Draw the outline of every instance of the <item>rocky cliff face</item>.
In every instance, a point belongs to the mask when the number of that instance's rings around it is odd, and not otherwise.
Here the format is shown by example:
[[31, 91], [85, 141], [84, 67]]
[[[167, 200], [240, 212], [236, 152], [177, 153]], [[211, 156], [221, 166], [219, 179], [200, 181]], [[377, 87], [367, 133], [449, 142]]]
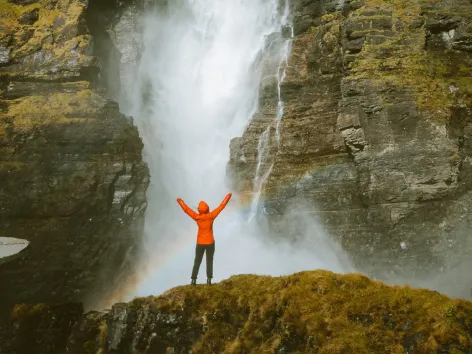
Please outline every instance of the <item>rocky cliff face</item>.
[[357, 274], [340, 276], [327, 271], [315, 271], [277, 278], [244, 275], [233, 277], [214, 286], [186, 286], [173, 289], [157, 298], [150, 297], [114, 305], [110, 311], [82, 314], [81, 305], [67, 304], [53, 307], [42, 305], [18, 305], [12, 313], [11, 322], [0, 331], [0, 351], [5, 354], [116, 353], [315, 353], [472, 353], [472, 303], [464, 300], [452, 300], [435, 292], [404, 287], [390, 287]]
[[[351, 255], [356, 266], [371, 275], [389, 279], [431, 279], [431, 275], [444, 273], [458, 280], [456, 285], [448, 282], [438, 286], [460, 296], [469, 296], [472, 283], [469, 273], [472, 250], [471, 224], [472, 192], [472, 116], [471, 111], [472, 75], [472, 5], [470, 1], [366, 0], [339, 2], [318, 0], [292, 1], [294, 36], [285, 79], [280, 89], [285, 111], [280, 127], [280, 147], [271, 138], [272, 171], [262, 190], [264, 208], [275, 226], [280, 216], [295, 212], [286, 205], [303, 205], [304, 210], [320, 221], [327, 231], [338, 240]], [[273, 120], [259, 120], [257, 115], [243, 136], [232, 141], [230, 169], [237, 190], [250, 193], [257, 163], [259, 135], [272, 123], [271, 134], [276, 135]], [[261, 111], [273, 112], [275, 106], [263, 97]]]
[[87, 306], [95, 303], [95, 296], [104, 296], [125, 276], [131, 271], [130, 261], [134, 254], [139, 238], [143, 214], [146, 207], [145, 193], [148, 183], [148, 169], [141, 159], [142, 143], [131, 120], [121, 114], [116, 103], [107, 98], [106, 92], [98, 86], [102, 58], [98, 56], [86, 19], [86, 1], [76, 0], [34, 1], [0, 0], [0, 236], [18, 237], [30, 241], [29, 247], [13, 260], [0, 265], [0, 315], [4, 315], [14, 303], [29, 302], [85, 301]]

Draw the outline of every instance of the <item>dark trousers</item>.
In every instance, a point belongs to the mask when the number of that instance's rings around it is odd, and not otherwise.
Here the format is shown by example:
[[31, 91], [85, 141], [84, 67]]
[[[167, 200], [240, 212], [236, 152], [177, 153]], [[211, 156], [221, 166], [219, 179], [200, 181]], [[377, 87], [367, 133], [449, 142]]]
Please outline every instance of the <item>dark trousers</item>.
[[211, 279], [213, 276], [213, 260], [215, 249], [215, 243], [207, 245], [196, 244], [196, 252], [195, 256], [193, 269], [191, 278], [196, 279], [198, 275], [199, 270], [203, 257], [203, 256], [206, 251], [206, 266], [207, 278]]

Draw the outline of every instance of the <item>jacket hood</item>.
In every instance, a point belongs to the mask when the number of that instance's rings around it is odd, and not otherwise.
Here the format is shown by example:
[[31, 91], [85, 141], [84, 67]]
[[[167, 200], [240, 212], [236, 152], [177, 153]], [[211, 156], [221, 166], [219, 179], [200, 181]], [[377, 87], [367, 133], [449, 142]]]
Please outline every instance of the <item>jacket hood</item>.
[[198, 212], [201, 214], [205, 214], [209, 213], [209, 206], [204, 201], [200, 201], [199, 205], [198, 206]]

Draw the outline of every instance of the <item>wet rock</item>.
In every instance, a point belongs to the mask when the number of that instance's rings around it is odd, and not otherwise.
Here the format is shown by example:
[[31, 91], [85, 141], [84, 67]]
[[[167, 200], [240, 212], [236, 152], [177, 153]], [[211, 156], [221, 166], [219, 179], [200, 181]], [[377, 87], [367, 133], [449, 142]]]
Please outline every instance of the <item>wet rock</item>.
[[[147, 205], [145, 194], [149, 181], [149, 172], [141, 157], [143, 144], [132, 121], [121, 114], [117, 103], [110, 100], [106, 91], [97, 87], [98, 61], [94, 49], [95, 41], [84, 26], [86, 2], [80, 0], [40, 2], [34, 7], [39, 10], [40, 21], [34, 22], [36, 10], [25, 12], [11, 11], [0, 19], [0, 43], [8, 43], [0, 49], [0, 235], [17, 237], [29, 241], [29, 246], [14, 259], [0, 265], [0, 323], [16, 302], [44, 302], [52, 304], [68, 301], [83, 301], [87, 310], [98, 305], [101, 300], [107, 302], [134, 271], [133, 267], [142, 231], [144, 213]], [[25, 5], [30, 2], [16, 0], [15, 4]]]
[[418, 342], [422, 340], [425, 336], [421, 333], [417, 333], [410, 335], [406, 335], [403, 340], [404, 352], [406, 354], [411, 354], [416, 352], [417, 350]]
[[25, 12], [19, 16], [18, 21], [20, 24], [27, 25], [33, 25], [39, 18], [39, 9], [37, 8]]
[[18, 305], [15, 310], [11, 315], [11, 320], [5, 328], [0, 328], [0, 335], [3, 334], [0, 346], [0, 351], [7, 354], [32, 353], [32, 352], [40, 354], [63, 352], [68, 341], [70, 333], [76, 322], [80, 321], [83, 315], [83, 308], [81, 304], [72, 304], [68, 303], [49, 307], [43, 304], [33, 305], [29, 306], [25, 305]]
[[66, 18], [59, 16], [53, 22], [53, 28], [59, 28], [65, 25], [66, 23]]
[[9, 56], [11, 51], [9, 48], [3, 47], [0, 46], [0, 64], [6, 64], [9, 62], [10, 58]]
[[[274, 236], [281, 226], [279, 222], [281, 214], [287, 215], [291, 209], [283, 206], [301, 204], [301, 197], [312, 201], [306, 208], [313, 211], [324, 228], [350, 253], [357, 268], [381, 278], [400, 281], [424, 279], [423, 284], [428, 284], [428, 279], [440, 277], [441, 281], [430, 281], [456, 296], [470, 297], [470, 291], [460, 283], [470, 283], [457, 264], [466, 262], [470, 256], [471, 238], [464, 230], [471, 226], [467, 216], [472, 207], [470, 173], [471, 82], [470, 37], [470, 1], [460, 0], [450, 6], [442, 2], [425, 2], [404, 12], [402, 2], [346, 1], [343, 11], [328, 12], [333, 8], [324, 1], [301, 1], [292, 2], [292, 13], [295, 33], [285, 79], [281, 86], [284, 114], [280, 126], [280, 146], [271, 141], [271, 160], [275, 163], [262, 189], [263, 206], [270, 210]], [[234, 187], [244, 195], [252, 194], [257, 163], [257, 145], [262, 132], [268, 129], [271, 115], [275, 110], [274, 93], [267, 89], [261, 97], [265, 103], [254, 117], [243, 136], [232, 141], [228, 173], [235, 182]], [[449, 231], [437, 227], [443, 223], [456, 225], [458, 229]], [[461, 277], [460, 281], [446, 285], [456, 276]], [[409, 246], [401, 249], [402, 241]]]
[[283, 26], [282, 29], [281, 34], [284, 39], [288, 39], [292, 38], [292, 34], [293, 30], [291, 26]]
[[18, 5], [23, 5], [23, 6], [32, 4], [37, 2], [37, 0], [8, 0], [8, 2]]
[[[49, 1], [34, 8], [20, 13], [12, 8], [0, 20], [0, 28], [3, 28], [0, 39], [13, 38], [9, 46], [13, 60], [6, 65], [0, 68], [0, 73], [8, 73], [10, 78], [32, 78], [44, 80], [64, 80], [64, 78], [79, 77], [87, 70], [96, 70], [97, 64], [91, 51], [94, 39], [85, 32], [83, 18], [86, 4], [79, 0], [75, 0], [69, 3]], [[39, 16], [44, 20], [38, 22]], [[63, 34], [69, 32], [69, 37]], [[67, 10], [70, 5], [71, 11]], [[59, 17], [58, 13], [64, 14]]]
[[132, 339], [130, 335], [132, 332], [132, 327], [136, 320], [136, 313], [125, 304], [115, 304], [111, 310], [109, 315], [108, 326], [108, 335], [107, 339], [108, 349], [112, 352], [126, 352], [126, 347]]
[[[0, 178], [2, 182], [0, 210], [2, 217], [1, 228], [7, 234], [15, 234], [31, 242], [23, 257], [2, 266], [0, 278], [11, 290], [0, 295], [2, 305], [7, 306], [15, 301], [28, 301], [32, 298], [53, 301], [71, 298], [84, 300], [88, 289], [93, 295], [86, 304], [91, 305], [103, 290], [113, 291], [113, 282], [124, 274], [115, 273], [117, 268], [127, 269], [139, 238], [136, 238], [146, 206], [145, 192], [148, 184], [148, 172], [141, 159], [142, 144], [138, 137], [136, 128], [118, 111], [116, 104], [110, 103], [99, 94], [90, 90], [87, 83], [42, 84], [11, 83], [7, 91], [11, 97], [6, 114], [9, 118], [4, 129], [8, 132], [2, 141], [8, 148], [3, 149], [7, 162], [3, 162]], [[47, 284], [57, 284], [51, 293]], [[37, 95], [17, 97], [31, 92]], [[42, 92], [45, 96], [38, 96], [36, 92]]]

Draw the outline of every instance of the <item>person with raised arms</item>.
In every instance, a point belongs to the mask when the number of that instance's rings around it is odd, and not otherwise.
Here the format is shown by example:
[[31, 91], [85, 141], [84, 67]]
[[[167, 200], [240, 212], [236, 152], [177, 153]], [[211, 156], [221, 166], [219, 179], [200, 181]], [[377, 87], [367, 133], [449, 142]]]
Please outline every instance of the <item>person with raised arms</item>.
[[204, 253], [206, 253], [207, 284], [211, 286], [211, 280], [213, 276], [213, 260], [215, 249], [215, 242], [213, 232], [213, 223], [215, 219], [224, 208], [232, 197], [232, 193], [229, 193], [217, 208], [210, 212], [208, 204], [201, 200], [198, 206], [198, 213], [189, 208], [182, 199], [178, 198], [177, 201], [185, 213], [189, 215], [197, 223], [198, 227], [196, 251], [191, 278], [191, 285], [196, 285], [196, 281]]

